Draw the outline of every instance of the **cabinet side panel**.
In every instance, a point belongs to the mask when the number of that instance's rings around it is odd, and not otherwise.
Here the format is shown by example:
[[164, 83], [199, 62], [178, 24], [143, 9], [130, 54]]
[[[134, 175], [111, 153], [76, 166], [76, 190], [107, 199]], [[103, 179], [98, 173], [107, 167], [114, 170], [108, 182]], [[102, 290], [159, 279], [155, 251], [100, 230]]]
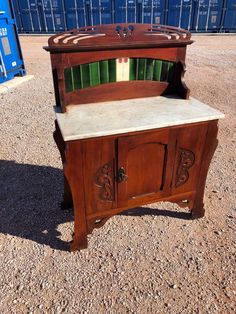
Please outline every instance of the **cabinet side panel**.
[[207, 129], [208, 123], [202, 123], [197, 125], [189, 126], [185, 126], [180, 128], [176, 130], [177, 134], [175, 164], [172, 182], [172, 194], [181, 193], [197, 190], [196, 189], [202, 158], [205, 156], [202, 156], [203, 149], [206, 138]]
[[116, 207], [115, 177], [115, 144], [114, 139], [97, 139], [95, 140], [90, 140], [83, 142], [83, 146], [84, 158], [83, 162], [84, 164], [84, 184], [86, 188], [86, 193], [85, 197], [86, 201], [86, 210], [87, 214], [90, 214], [98, 212], [100, 213]]

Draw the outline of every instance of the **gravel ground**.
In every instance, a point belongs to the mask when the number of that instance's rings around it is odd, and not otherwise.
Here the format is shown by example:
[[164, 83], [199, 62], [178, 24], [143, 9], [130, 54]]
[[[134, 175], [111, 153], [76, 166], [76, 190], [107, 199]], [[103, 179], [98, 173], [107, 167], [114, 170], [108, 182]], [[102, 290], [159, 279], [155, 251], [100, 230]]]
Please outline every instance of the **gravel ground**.
[[61, 164], [58, 151], [53, 141], [54, 117], [53, 109], [54, 99], [49, 56], [41, 47], [46, 44], [47, 37], [21, 37], [21, 41], [28, 73], [35, 75], [34, 79], [5, 94], [0, 95], [1, 154], [0, 169], [1, 200], [0, 215], [0, 313], [152, 313], [181, 313], [185, 314], [198, 313], [235, 313], [236, 304], [235, 251], [235, 202], [236, 194], [235, 179], [236, 77], [236, 36], [220, 36], [214, 37], [196, 36], [194, 44], [188, 48], [186, 81], [191, 90], [191, 95], [226, 113], [226, 119], [220, 121], [219, 138], [219, 145], [210, 168], [205, 195], [206, 216], [199, 220], [187, 220], [187, 211], [169, 203], [158, 203], [116, 216], [109, 220], [103, 228], [94, 231], [89, 240], [89, 249], [69, 254], [65, 241], [70, 241], [73, 228], [73, 218], [71, 213], [61, 211], [59, 207], [63, 188]]

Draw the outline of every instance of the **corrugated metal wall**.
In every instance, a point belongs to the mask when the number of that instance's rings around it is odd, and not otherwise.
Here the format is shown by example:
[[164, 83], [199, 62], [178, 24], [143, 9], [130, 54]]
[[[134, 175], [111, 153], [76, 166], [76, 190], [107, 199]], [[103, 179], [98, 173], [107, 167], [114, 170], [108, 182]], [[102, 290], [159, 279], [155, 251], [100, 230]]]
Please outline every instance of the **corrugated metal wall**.
[[161, 23], [184, 28], [196, 32], [236, 32], [236, 0], [12, 0], [18, 29], [19, 33], [52, 33], [88, 25], [128, 22], [147, 23]]

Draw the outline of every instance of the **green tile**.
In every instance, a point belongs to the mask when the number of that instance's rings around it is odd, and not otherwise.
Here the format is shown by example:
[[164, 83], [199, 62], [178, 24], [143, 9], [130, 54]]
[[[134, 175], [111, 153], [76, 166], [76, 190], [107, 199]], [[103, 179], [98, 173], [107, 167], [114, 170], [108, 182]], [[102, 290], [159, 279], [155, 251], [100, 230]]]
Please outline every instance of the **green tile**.
[[108, 61], [109, 65], [109, 82], [116, 82], [116, 59], [111, 59]]
[[73, 66], [72, 74], [73, 86], [73, 90], [76, 90], [81, 88], [81, 79], [80, 70], [80, 66], [75, 66], [74, 68]]
[[161, 77], [162, 63], [162, 61], [160, 60], [155, 60], [154, 71], [153, 76], [153, 80], [158, 81], [160, 81]]
[[146, 59], [142, 58], [139, 58], [138, 61], [138, 80], [145, 80], [146, 66]]
[[81, 88], [85, 88], [90, 86], [90, 75], [89, 64], [84, 64], [80, 66], [81, 82]]
[[168, 76], [167, 81], [169, 82], [173, 82], [174, 70], [174, 64], [173, 62], [169, 62], [168, 65]]
[[90, 86], [92, 86], [99, 85], [100, 83], [100, 77], [99, 62], [94, 62], [89, 64], [90, 78]]
[[162, 66], [161, 77], [161, 81], [167, 81], [168, 77], [168, 62], [164, 61], [163, 60]]
[[130, 66], [129, 76], [129, 80], [136, 80], [136, 75], [137, 59], [135, 58], [130, 58], [130, 64], [129, 68]]
[[100, 79], [101, 83], [109, 83], [109, 67], [108, 60], [103, 60], [105, 61], [101, 61], [99, 62], [100, 68]]
[[73, 91], [73, 87], [72, 72], [72, 68], [67, 68], [64, 70], [65, 86], [66, 92], [70, 92]]
[[151, 59], [147, 59], [146, 62], [146, 70], [145, 79], [147, 80], [151, 80], [153, 79], [154, 65], [155, 60]]

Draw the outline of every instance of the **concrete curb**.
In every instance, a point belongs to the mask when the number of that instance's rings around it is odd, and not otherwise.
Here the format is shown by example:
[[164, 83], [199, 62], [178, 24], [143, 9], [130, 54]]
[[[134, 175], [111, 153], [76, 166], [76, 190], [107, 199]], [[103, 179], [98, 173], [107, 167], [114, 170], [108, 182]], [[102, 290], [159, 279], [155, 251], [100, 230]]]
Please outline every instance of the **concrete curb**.
[[1, 93], [5, 93], [7, 92], [11, 89], [16, 87], [21, 84], [34, 78], [34, 76], [32, 75], [25, 75], [27, 76], [20, 77], [16, 77], [13, 79], [4, 83], [0, 84], [0, 95]]

